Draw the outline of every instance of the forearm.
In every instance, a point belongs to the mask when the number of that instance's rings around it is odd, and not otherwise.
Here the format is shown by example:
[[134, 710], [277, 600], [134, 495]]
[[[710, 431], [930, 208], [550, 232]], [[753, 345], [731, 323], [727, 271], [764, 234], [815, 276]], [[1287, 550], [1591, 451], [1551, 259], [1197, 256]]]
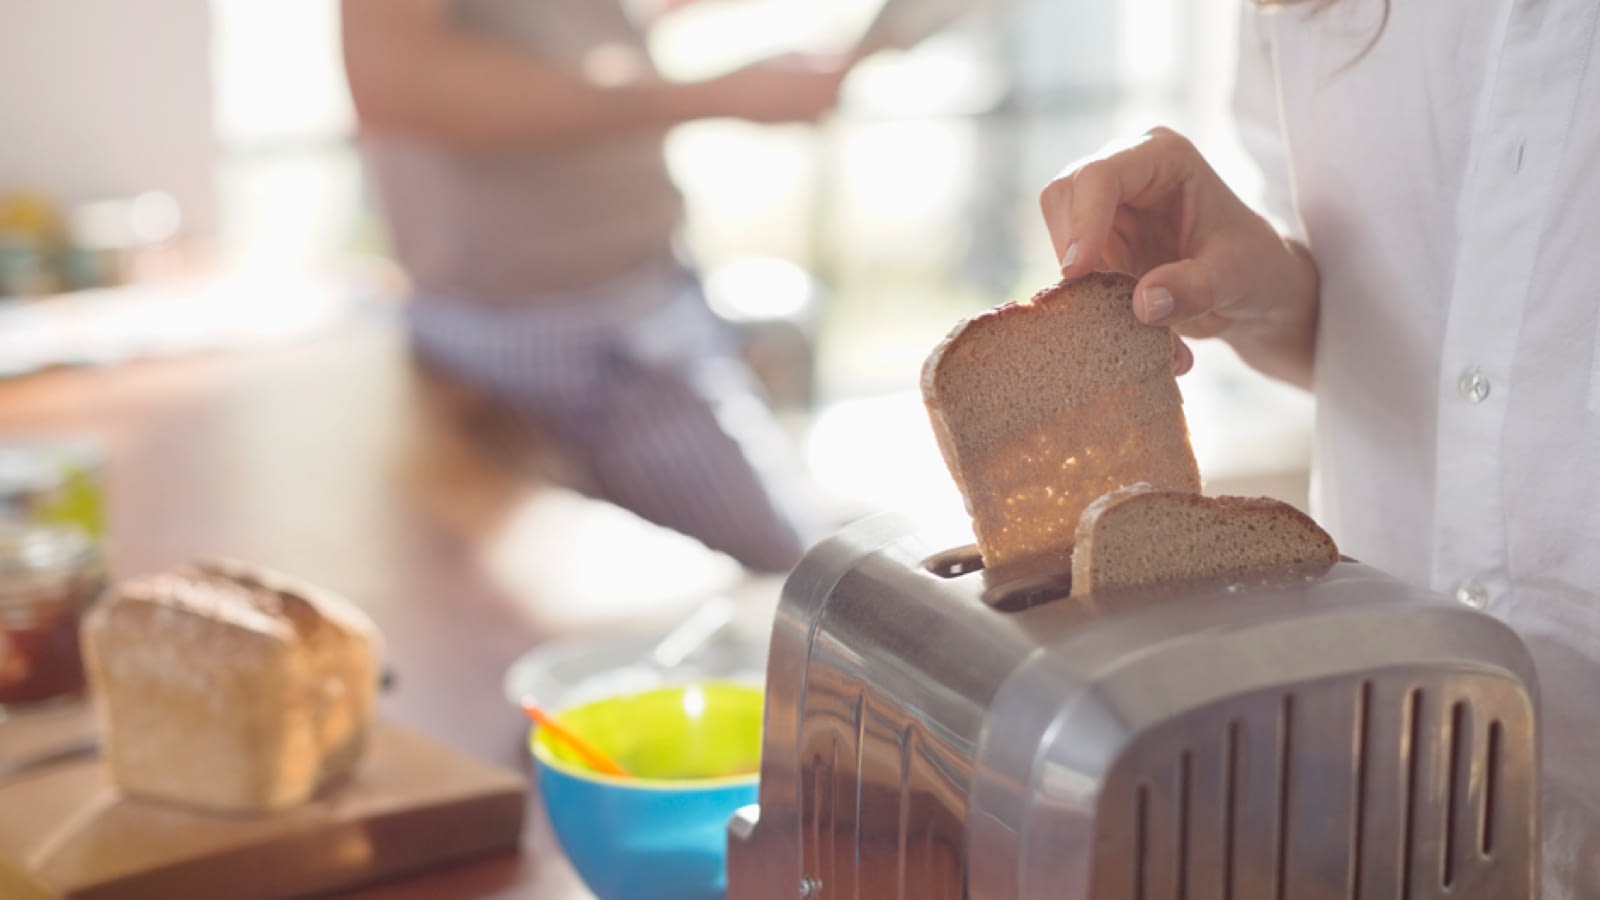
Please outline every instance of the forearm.
[[668, 84], [648, 75], [605, 86], [589, 83], [489, 38], [446, 28], [385, 33], [382, 29], [345, 29], [346, 64], [352, 96], [363, 127], [377, 132], [409, 135], [460, 148], [481, 150], [584, 142], [642, 130], [659, 130], [700, 115], [694, 86]]
[[342, 0], [344, 56], [350, 91], [363, 128], [377, 132], [408, 135], [461, 150], [524, 150], [541, 145], [567, 145], [607, 141], [625, 133], [659, 131], [689, 120], [725, 116], [767, 123], [817, 121], [836, 101], [851, 60], [820, 57], [777, 56], [698, 83], [671, 83], [657, 77], [644, 58], [634, 63], [619, 55], [595, 81], [488, 36], [464, 30], [451, 20], [451, 0]]
[[1221, 335], [1247, 364], [1268, 375], [1307, 389], [1311, 389], [1320, 301], [1320, 280], [1316, 264], [1308, 249], [1298, 241], [1283, 237], [1281, 247], [1282, 255], [1275, 259], [1265, 281], [1278, 296], [1269, 298], [1268, 312], [1258, 318], [1243, 320]]

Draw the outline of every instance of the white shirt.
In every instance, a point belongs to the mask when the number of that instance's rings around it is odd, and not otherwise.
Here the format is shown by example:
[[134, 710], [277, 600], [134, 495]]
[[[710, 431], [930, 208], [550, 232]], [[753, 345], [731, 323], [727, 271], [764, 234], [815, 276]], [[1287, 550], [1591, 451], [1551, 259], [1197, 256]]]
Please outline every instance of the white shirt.
[[1315, 380], [1317, 415], [1312, 511], [1351, 556], [1500, 615], [1522, 632], [1539, 665], [1545, 730], [1546, 898], [1600, 898], [1600, 24], [1600, 0], [1389, 0], [1386, 23], [1383, 0], [1338, 0], [1245, 11], [1237, 101], [1244, 141], [1264, 170], [1270, 210], [1308, 245], [1320, 268], [1322, 302]]

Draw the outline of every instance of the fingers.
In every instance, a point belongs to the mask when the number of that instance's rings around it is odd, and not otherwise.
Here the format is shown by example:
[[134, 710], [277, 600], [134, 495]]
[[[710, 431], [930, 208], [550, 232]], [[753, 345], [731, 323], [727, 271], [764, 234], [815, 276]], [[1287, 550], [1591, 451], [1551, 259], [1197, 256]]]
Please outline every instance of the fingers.
[[1052, 245], [1063, 277], [1075, 277], [1097, 267], [1104, 250], [1115, 208], [1095, 221], [1084, 221], [1074, 210], [1078, 182], [1083, 168], [1066, 170], [1049, 183], [1041, 194], [1040, 204]]
[[1172, 366], [1174, 375], [1183, 375], [1190, 371], [1194, 364], [1194, 358], [1192, 350], [1182, 338], [1174, 332], [1172, 337], [1173, 347], [1173, 359]]
[[1197, 151], [1186, 139], [1170, 130], [1157, 128], [1143, 136], [1138, 142], [1069, 168], [1046, 186], [1040, 197], [1041, 209], [1064, 277], [1075, 277], [1093, 270], [1102, 260], [1118, 209], [1123, 205], [1139, 208], [1154, 206], [1180, 187], [1196, 171]]

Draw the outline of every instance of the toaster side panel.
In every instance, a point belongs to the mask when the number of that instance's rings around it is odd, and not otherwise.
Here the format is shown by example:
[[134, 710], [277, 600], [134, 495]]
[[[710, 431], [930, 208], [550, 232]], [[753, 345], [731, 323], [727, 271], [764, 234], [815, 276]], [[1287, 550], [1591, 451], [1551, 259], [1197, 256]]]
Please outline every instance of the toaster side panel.
[[813, 632], [805, 673], [799, 721], [801, 875], [814, 900], [957, 900], [967, 895], [966, 831], [975, 752], [991, 699], [1023, 659], [1036, 649], [1035, 636], [987, 608], [979, 596], [980, 576], [942, 577], [923, 566], [926, 548], [910, 542], [891, 545], [864, 559], [838, 583]]
[[786, 583], [770, 654], [759, 808], [746, 808], [729, 826], [729, 900], [771, 900], [798, 896], [811, 900], [963, 900], [967, 895], [967, 817], [975, 747], [991, 699], [1023, 659], [1038, 648], [1035, 637], [983, 603], [981, 572], [951, 572], [928, 564], [933, 552], [926, 541], [890, 518], [861, 522], [813, 550]]
[[843, 579], [862, 561], [898, 543], [910, 542], [910, 527], [895, 516], [880, 516], [860, 521], [811, 549], [786, 581], [774, 623], [768, 658], [759, 803], [739, 810], [730, 820], [728, 832], [728, 897], [732, 900], [778, 900], [819, 895], [819, 888], [802, 877], [803, 836], [801, 830], [802, 798], [811, 796], [802, 786], [802, 722], [807, 715], [808, 673], [815, 638]]
[[814, 668], [801, 738], [801, 837], [803, 877], [814, 886], [815, 896], [844, 900], [961, 900], [964, 881], [963, 833], [966, 790], [970, 769], [966, 756], [901, 707], [846, 679], [831, 678]]

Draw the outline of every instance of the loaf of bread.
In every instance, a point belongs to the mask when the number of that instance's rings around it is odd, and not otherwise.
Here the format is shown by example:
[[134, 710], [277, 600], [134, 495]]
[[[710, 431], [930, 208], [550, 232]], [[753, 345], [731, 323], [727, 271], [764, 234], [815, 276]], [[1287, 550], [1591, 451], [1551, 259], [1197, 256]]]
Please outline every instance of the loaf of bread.
[[251, 815], [293, 808], [347, 776], [360, 758], [372, 716], [380, 669], [381, 642], [371, 619], [343, 599], [273, 573], [230, 562], [209, 562], [127, 581], [84, 620], [85, 662], [101, 726], [105, 757], [114, 783], [128, 795], [216, 811]]
[[1135, 279], [1123, 274], [1097, 273], [1050, 287], [1027, 301], [1003, 305], [959, 323], [928, 357], [922, 372], [922, 391], [941, 453], [968, 505], [979, 550], [988, 569], [1070, 553], [1081, 512], [1096, 498], [1131, 483], [1146, 482], [1170, 490], [1199, 492], [1201, 483], [1173, 370], [1173, 336], [1168, 328], [1144, 325], [1133, 316], [1131, 300]]
[[1289, 504], [1271, 498], [1209, 497], [1185, 491], [1162, 490], [1147, 484], [1136, 484], [1107, 493], [1087, 506], [1077, 527], [1072, 558], [1072, 595], [1080, 595], [1153, 582], [1231, 577], [1258, 570], [1298, 567], [1325, 568], [1340, 560], [1335, 542], [1314, 520]]

